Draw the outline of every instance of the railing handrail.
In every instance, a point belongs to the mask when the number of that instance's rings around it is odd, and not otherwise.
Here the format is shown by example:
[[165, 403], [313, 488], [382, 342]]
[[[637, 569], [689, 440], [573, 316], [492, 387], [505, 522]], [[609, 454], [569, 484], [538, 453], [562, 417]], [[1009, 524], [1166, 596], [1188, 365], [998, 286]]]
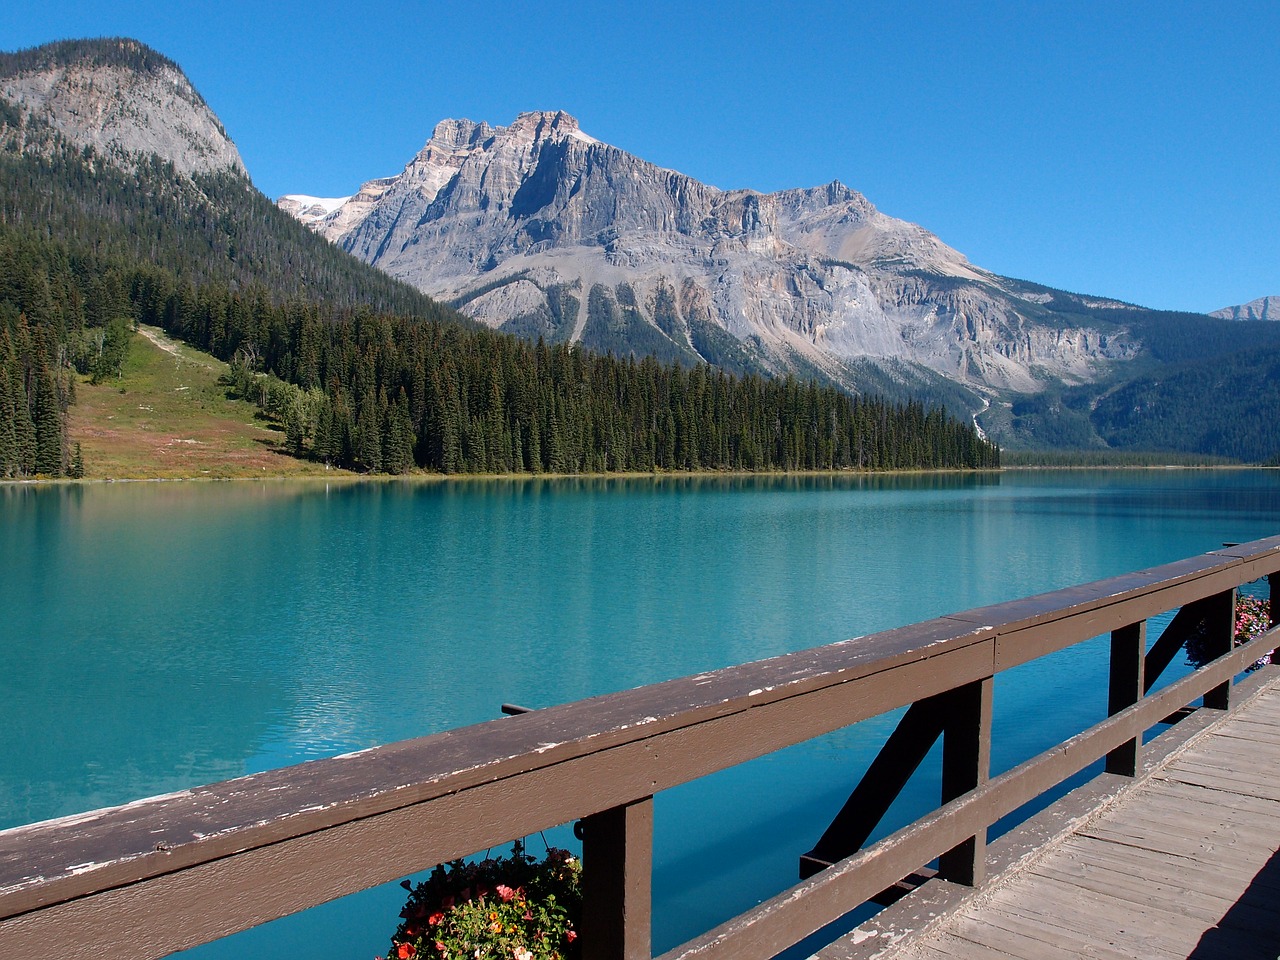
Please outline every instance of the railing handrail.
[[[108, 956], [112, 929], [127, 943], [148, 940], [140, 955], [159, 956], [557, 824], [626, 807], [668, 788], [908, 704], [985, 679], [1004, 669], [1280, 571], [1280, 537], [1272, 537], [1108, 579], [937, 618], [829, 645], [687, 677], [93, 812], [0, 831], [0, 955], [17, 958], [67, 924], [93, 923], [95, 956]], [[141, 931], [160, 910], [166, 930]], [[235, 885], [235, 896], [210, 894]]]

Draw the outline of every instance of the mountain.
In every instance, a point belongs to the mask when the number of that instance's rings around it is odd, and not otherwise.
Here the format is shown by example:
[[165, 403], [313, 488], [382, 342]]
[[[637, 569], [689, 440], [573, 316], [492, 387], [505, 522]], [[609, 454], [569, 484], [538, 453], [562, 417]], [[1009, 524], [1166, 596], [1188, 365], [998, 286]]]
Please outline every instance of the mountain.
[[65, 41], [14, 53], [0, 53], [0, 96], [17, 105], [25, 119], [36, 117], [74, 145], [88, 148], [122, 166], [131, 168], [154, 154], [170, 161], [178, 173], [188, 176], [226, 172], [247, 177], [241, 157], [221, 123], [175, 63], [134, 40], [119, 38], [97, 41]]
[[29, 50], [0, 54], [0, 181], [7, 187], [0, 213], [0, 227], [22, 232], [37, 229], [58, 241], [85, 238], [95, 255], [123, 262], [141, 261], [169, 272], [183, 283], [221, 282], [237, 288], [259, 287], [267, 299], [322, 299], [331, 304], [436, 316], [449, 312], [420, 292], [341, 252], [287, 215], [252, 185], [238, 151], [217, 117], [174, 62], [133, 39], [61, 41]]
[[1228, 307], [1212, 312], [1210, 316], [1231, 320], [1268, 321], [1280, 321], [1280, 296], [1266, 296], [1254, 300], [1246, 304]]
[[444, 120], [399, 176], [372, 181], [326, 216], [287, 197], [280, 203], [345, 250], [496, 328], [604, 349], [692, 361], [703, 360], [740, 370], [816, 372], [856, 389], [868, 375], [867, 361], [883, 375], [925, 383], [944, 378], [979, 389], [1038, 391], [1046, 382], [1094, 380], [1139, 349], [1139, 343], [1105, 314], [1128, 305], [1103, 298], [1079, 299], [1073, 306], [1090, 321], [1063, 325], [1046, 306], [1055, 294], [984, 271], [920, 226], [885, 216], [860, 194], [840, 183], [771, 193], [717, 189], [675, 171], [663, 169], [588, 135], [564, 112], [529, 112], [505, 128], [464, 120]]

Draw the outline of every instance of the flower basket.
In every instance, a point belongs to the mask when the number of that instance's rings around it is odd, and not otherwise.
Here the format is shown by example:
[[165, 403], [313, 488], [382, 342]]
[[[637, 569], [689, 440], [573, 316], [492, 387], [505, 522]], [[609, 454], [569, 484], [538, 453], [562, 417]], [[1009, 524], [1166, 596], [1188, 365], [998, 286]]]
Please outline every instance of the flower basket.
[[[1262, 635], [1269, 627], [1269, 600], [1248, 596], [1237, 596], [1235, 614], [1234, 644], [1238, 646]], [[1207, 634], [1203, 627], [1188, 637], [1185, 648], [1188, 663], [1194, 667], [1202, 667], [1215, 657], [1210, 651]], [[1271, 662], [1271, 654], [1267, 653], [1248, 668], [1251, 672]]]
[[403, 884], [410, 892], [386, 960], [553, 960], [575, 960], [579, 953], [577, 928], [581, 917], [581, 862], [562, 849], [550, 848], [542, 861], [526, 854], [522, 842], [516, 841], [509, 857], [489, 858], [473, 864], [460, 860], [435, 866], [428, 879], [414, 886], [407, 880]]

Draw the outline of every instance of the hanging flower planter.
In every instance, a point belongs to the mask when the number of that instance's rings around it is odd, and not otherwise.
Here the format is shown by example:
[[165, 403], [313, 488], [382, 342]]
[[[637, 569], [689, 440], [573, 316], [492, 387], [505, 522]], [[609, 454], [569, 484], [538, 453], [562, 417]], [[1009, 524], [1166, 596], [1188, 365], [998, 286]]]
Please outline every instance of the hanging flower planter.
[[[1242, 595], [1237, 597], [1235, 611], [1234, 645], [1239, 646], [1265, 633], [1269, 628], [1269, 600]], [[1215, 654], [1211, 653], [1206, 632], [1201, 628], [1187, 638], [1185, 649], [1188, 663], [1194, 667], [1202, 667], [1213, 659]], [[1271, 654], [1267, 653], [1247, 669], [1251, 671], [1271, 663]]]
[[577, 930], [581, 914], [581, 863], [566, 850], [551, 847], [542, 861], [525, 854], [523, 843], [516, 841], [509, 857], [489, 858], [474, 864], [459, 860], [435, 867], [428, 878], [414, 886], [407, 880], [403, 884], [410, 893], [386, 960], [553, 960], [574, 960], [579, 955]]

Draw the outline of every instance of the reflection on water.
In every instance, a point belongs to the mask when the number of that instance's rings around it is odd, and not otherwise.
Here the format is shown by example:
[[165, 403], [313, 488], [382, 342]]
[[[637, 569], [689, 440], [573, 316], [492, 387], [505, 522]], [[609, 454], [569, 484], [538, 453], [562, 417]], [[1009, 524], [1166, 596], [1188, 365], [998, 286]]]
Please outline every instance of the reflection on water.
[[[973, 475], [649, 478], [452, 482], [302, 482], [0, 486], [0, 673], [7, 736], [0, 745], [0, 828], [493, 718], [503, 700], [543, 706], [740, 662], [1169, 561], [1280, 531], [1280, 475], [1273, 471], [1032, 471]], [[890, 728], [884, 717], [659, 796], [655, 860], [655, 948], [664, 949], [792, 883], [798, 854], [810, 846]], [[994, 765], [1002, 770], [1102, 716], [1104, 660], [1081, 648], [999, 678]], [[399, 892], [377, 892], [198, 951], [205, 956], [267, 956], [287, 943], [316, 957], [347, 957], [385, 947]], [[926, 770], [890, 814], [900, 822], [920, 814], [937, 796], [936, 775]]]

